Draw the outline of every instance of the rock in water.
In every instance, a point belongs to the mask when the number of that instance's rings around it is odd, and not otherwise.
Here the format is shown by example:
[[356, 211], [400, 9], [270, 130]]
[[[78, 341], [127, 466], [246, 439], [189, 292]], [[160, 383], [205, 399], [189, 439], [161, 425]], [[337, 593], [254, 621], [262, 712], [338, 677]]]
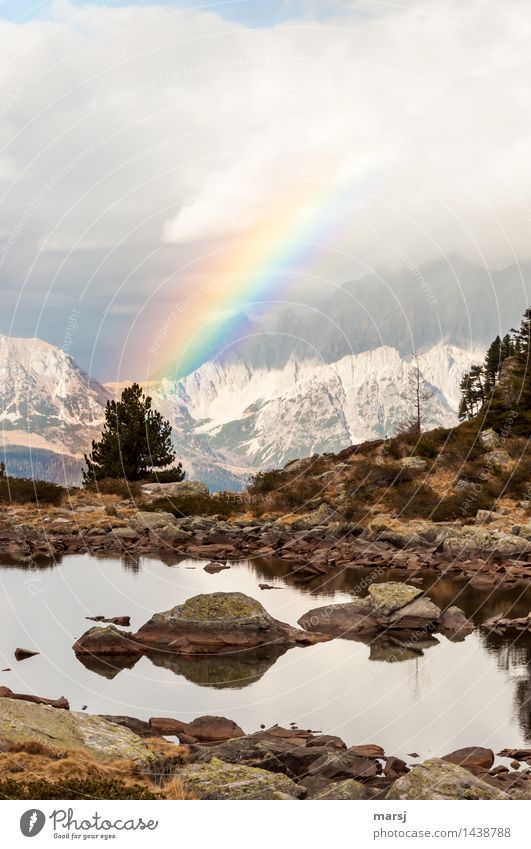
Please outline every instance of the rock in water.
[[94, 758], [104, 761], [110, 761], [118, 759], [128, 759], [148, 763], [153, 757], [143, 740], [128, 729], [89, 714], [56, 709], [52, 707], [3, 697], [0, 701], [0, 742], [36, 741], [57, 749], [76, 749], [87, 750]]
[[14, 655], [16, 660], [19, 661], [38, 655], [40, 653], [35, 651], [19, 647], [15, 649]]
[[453, 641], [458, 641], [462, 640], [468, 635], [474, 631], [474, 624], [468, 620], [463, 611], [456, 606], [452, 606], [443, 612], [440, 618], [440, 630], [447, 638]]
[[369, 634], [379, 630], [380, 626], [372, 614], [372, 606], [369, 599], [356, 598], [352, 602], [326, 605], [322, 607], [313, 609], [304, 614], [298, 621], [299, 625], [309, 631], [318, 631], [335, 636], [347, 638], [351, 635], [362, 634]]
[[141, 653], [139, 648], [135, 641], [132, 633], [119, 631], [113, 624], [107, 627], [102, 627], [94, 626], [84, 633], [76, 642], [73, 646], [74, 652], [78, 655], [91, 655], [95, 656], [114, 655], [128, 656], [129, 655], [138, 655]]
[[443, 756], [442, 760], [446, 762], [459, 765], [474, 773], [485, 772], [489, 770], [493, 765], [494, 761], [494, 752], [490, 749], [479, 747], [469, 747], [460, 749]]
[[0, 697], [26, 701], [36, 704], [50, 705], [55, 708], [69, 710], [69, 703], [65, 697], [63, 696], [57, 699], [50, 699], [29, 694], [21, 694], [15, 693], [9, 688], [4, 686], [0, 686]]
[[329, 639], [324, 634], [310, 634], [274, 619], [259, 602], [241, 593], [220, 593], [197, 595], [168, 611], [155, 614], [135, 635], [136, 642], [143, 649], [168, 649], [176, 653], [193, 654], [229, 653], [265, 647], [307, 645]]
[[389, 616], [396, 611], [404, 607], [412, 602], [422, 594], [422, 590], [406, 584], [398, 582], [387, 582], [385, 583], [374, 583], [369, 586], [368, 590], [374, 612], [379, 615], [385, 617]]
[[385, 797], [390, 800], [439, 800], [443, 799], [458, 800], [481, 800], [510, 799], [508, 795], [494, 788], [490, 785], [459, 765], [448, 763], [440, 759], [434, 758], [413, 767], [409, 773], [396, 780]]
[[209, 763], [192, 765], [184, 768], [179, 774], [184, 784], [185, 790], [202, 799], [219, 800], [223, 799], [238, 800], [269, 800], [301, 798], [307, 794], [305, 788], [297, 784], [285, 775], [269, 772], [265, 770], [241, 765], [229, 764], [213, 757]]

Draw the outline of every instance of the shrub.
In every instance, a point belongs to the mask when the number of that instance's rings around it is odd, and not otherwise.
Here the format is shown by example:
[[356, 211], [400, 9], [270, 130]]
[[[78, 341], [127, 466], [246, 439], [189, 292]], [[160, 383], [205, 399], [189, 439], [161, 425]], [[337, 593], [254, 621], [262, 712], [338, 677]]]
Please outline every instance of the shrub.
[[289, 473], [281, 470], [259, 471], [251, 480], [248, 490], [250, 495], [264, 495], [277, 491], [289, 481]]
[[44, 481], [39, 481], [23, 478], [16, 478], [2, 477], [0, 480], [0, 503], [39, 503], [60, 504], [66, 492], [64, 488], [58, 485]]
[[233, 493], [221, 493], [217, 495], [183, 495], [159, 498], [143, 506], [143, 510], [154, 512], [169, 512], [179, 518], [193, 516], [208, 516], [217, 515], [228, 517], [242, 512], [242, 504], [243, 500]]
[[439, 448], [435, 441], [426, 436], [422, 436], [418, 441], [414, 449], [414, 454], [423, 457], [433, 459], [439, 454]]
[[129, 785], [114, 779], [93, 778], [95, 779], [69, 779], [53, 782], [42, 779], [17, 781], [12, 779], [0, 782], [0, 798], [14, 800], [18, 799], [29, 800], [60, 800], [64, 799], [73, 800], [94, 799], [141, 800], [153, 800], [159, 798], [156, 794], [138, 784]]
[[139, 485], [135, 482], [128, 481], [122, 478], [106, 478], [92, 482], [86, 486], [87, 491], [96, 492], [103, 495], [115, 495], [119, 496], [123, 499], [136, 498], [139, 496]]

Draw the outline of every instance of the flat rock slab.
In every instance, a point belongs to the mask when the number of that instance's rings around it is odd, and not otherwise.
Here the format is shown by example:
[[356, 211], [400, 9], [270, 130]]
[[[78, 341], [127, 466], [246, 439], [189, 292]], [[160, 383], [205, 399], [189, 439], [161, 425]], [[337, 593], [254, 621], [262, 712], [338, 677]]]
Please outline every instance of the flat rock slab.
[[17, 742], [30, 740], [40, 742], [54, 749], [79, 749], [88, 751], [94, 758], [104, 761], [112, 761], [118, 759], [128, 759], [141, 762], [148, 762], [153, 756], [142, 739], [127, 728], [86, 713], [61, 710], [48, 706], [3, 697], [0, 701], [0, 742]]
[[135, 641], [132, 633], [120, 631], [112, 624], [106, 627], [94, 626], [84, 633], [76, 642], [73, 646], [73, 650], [77, 655], [108, 656], [121, 655], [119, 656], [140, 655], [140, 650]]
[[306, 613], [298, 620], [298, 624], [303, 628], [309, 631], [315, 631], [346, 638], [350, 635], [365, 634], [370, 634], [378, 631], [380, 626], [373, 615], [372, 606], [369, 599], [356, 598], [351, 602], [326, 605], [318, 608], [312, 609]]
[[404, 607], [412, 602], [422, 594], [422, 590], [412, 586], [399, 582], [388, 582], [384, 583], [374, 583], [369, 586], [368, 590], [372, 605], [374, 611], [382, 616], [387, 616]]
[[396, 780], [388, 792], [386, 798], [390, 800], [440, 800], [444, 799], [457, 800], [481, 800], [510, 799], [507, 794], [493, 787], [467, 770], [458, 765], [434, 758], [414, 767], [409, 773]]
[[369, 796], [366, 785], [354, 779], [347, 779], [342, 781], [333, 783], [317, 794], [313, 798], [317, 800], [366, 800]]
[[235, 722], [224, 717], [207, 715], [199, 717], [188, 723], [183, 722], [169, 718], [157, 717], [149, 719], [149, 726], [157, 733], [165, 735], [178, 735], [181, 742], [190, 743], [214, 743], [244, 737], [245, 733]]
[[307, 794], [305, 788], [297, 784], [285, 775], [269, 772], [265, 770], [236, 764], [227, 764], [215, 757], [208, 764], [194, 764], [183, 769], [179, 774], [184, 784], [185, 790], [200, 799], [219, 800], [225, 799], [234, 800], [272, 800], [301, 798]]

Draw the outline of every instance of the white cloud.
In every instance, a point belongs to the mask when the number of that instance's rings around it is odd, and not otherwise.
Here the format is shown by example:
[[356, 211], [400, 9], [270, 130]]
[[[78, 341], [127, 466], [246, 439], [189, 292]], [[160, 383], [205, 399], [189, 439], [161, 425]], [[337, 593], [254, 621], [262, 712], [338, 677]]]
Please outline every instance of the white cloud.
[[[4, 71], [0, 84], [0, 230], [4, 247], [2, 284], [33, 293], [71, 281], [86, 285], [93, 304], [108, 302], [110, 288], [157, 297], [171, 286], [190, 286], [192, 278], [175, 270], [276, 216], [312, 205], [323, 219], [312, 237], [369, 265], [395, 263], [398, 253], [417, 263], [454, 253], [496, 265], [531, 259], [531, 173], [527, 164], [530, 135], [528, 52], [531, 24], [527, 2], [511, 0], [499, 8], [476, 0], [417, 0], [399, 6], [334, 0], [326, 5], [336, 15], [321, 21], [290, 21], [272, 28], [252, 28], [222, 19], [212, 11], [177, 10], [174, 6], [80, 9], [64, 2], [55, 5], [55, 19], [0, 27]], [[318, 259], [320, 272], [336, 280], [349, 277], [353, 261], [324, 253]]]

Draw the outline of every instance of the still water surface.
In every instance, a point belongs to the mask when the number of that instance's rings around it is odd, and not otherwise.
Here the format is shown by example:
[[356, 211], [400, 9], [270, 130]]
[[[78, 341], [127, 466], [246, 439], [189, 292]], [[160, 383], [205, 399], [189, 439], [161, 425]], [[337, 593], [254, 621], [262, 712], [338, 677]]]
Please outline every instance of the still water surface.
[[[402, 756], [415, 751], [423, 757], [439, 755], [465, 745], [482, 745], [498, 749], [523, 745], [531, 741], [530, 667], [531, 641], [528, 635], [515, 640], [477, 630], [462, 642], [453, 643], [438, 634], [436, 642], [421, 653], [413, 652], [400, 662], [388, 662], [383, 648], [342, 638], [307, 648], [292, 648], [277, 659], [243, 664], [191, 660], [141, 657], [130, 669], [86, 668], [73, 653], [71, 645], [92, 623], [84, 618], [91, 615], [131, 615], [131, 630], [136, 630], [155, 612], [165, 610], [200, 592], [240, 591], [258, 599], [274, 617], [293, 624], [307, 609], [333, 602], [348, 601], [367, 580], [367, 570], [352, 571], [319, 584], [297, 586], [285, 572], [285, 565], [267, 561], [245, 562], [214, 575], [204, 572], [203, 563], [186, 559], [177, 563], [148, 558], [135, 561], [69, 555], [58, 565], [34, 569], [0, 565], [0, 666], [12, 668], [0, 675], [0, 683], [18, 692], [30, 692], [53, 698], [66, 695], [74, 711], [86, 704], [90, 713], [125, 714], [146, 719], [152, 716], [171, 716], [188, 721], [202, 714], [221, 714], [234, 720], [247, 731], [278, 722], [340, 735], [349, 744], [371, 742], [383, 745], [387, 753]], [[496, 614], [524, 615], [531, 608], [531, 590], [521, 587], [495, 591], [473, 589], [463, 579], [443, 578], [435, 574], [425, 577], [424, 588], [439, 607], [456, 602], [477, 624]], [[17, 646], [39, 650], [39, 655], [17, 664], [12, 655]], [[378, 574], [378, 580], [403, 580], [404, 574], [390, 570]], [[279, 589], [260, 591], [259, 582], [273, 583]]]

